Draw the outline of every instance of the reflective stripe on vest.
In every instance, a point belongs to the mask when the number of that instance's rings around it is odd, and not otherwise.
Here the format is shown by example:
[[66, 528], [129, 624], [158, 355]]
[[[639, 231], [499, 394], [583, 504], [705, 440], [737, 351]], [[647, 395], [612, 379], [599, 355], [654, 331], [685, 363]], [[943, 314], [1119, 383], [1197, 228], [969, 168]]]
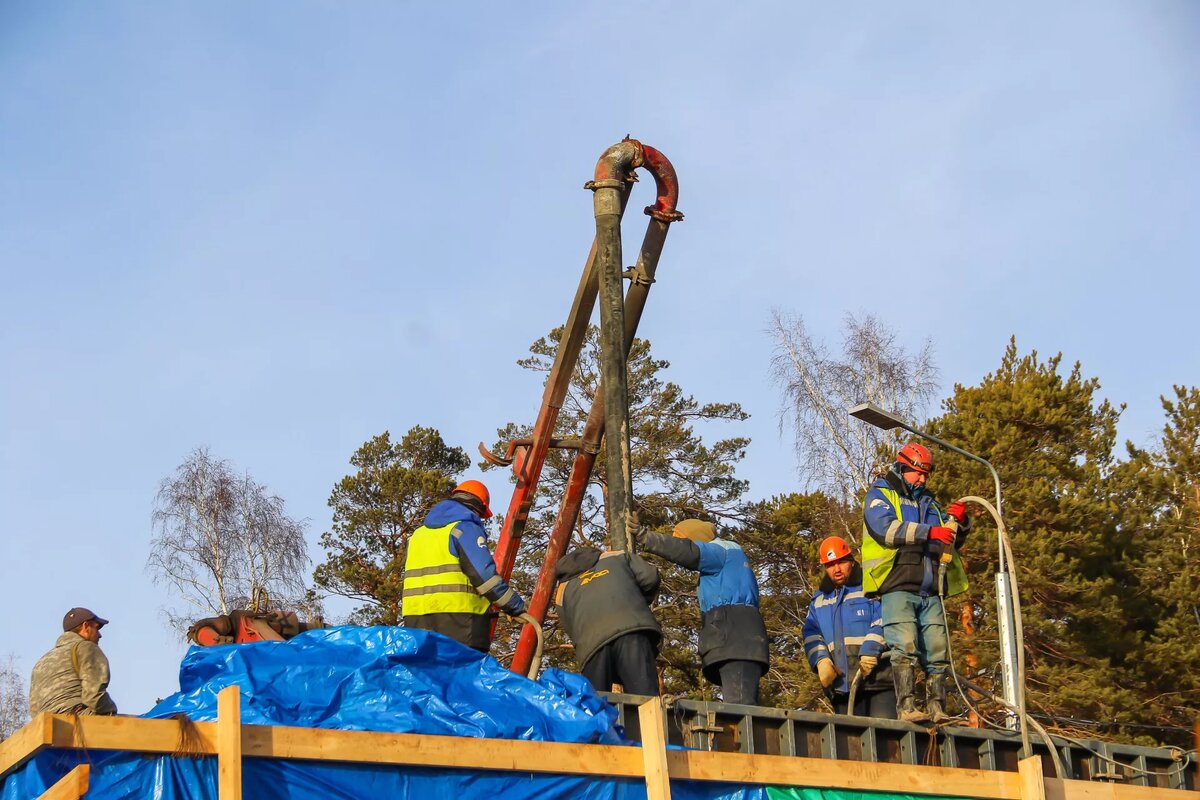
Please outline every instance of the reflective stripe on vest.
[[[886, 547], [878, 543], [870, 533], [864, 521], [862, 547], [864, 590], [867, 594], [877, 593], [892, 570], [898, 549]], [[958, 552], [954, 552], [947, 570], [947, 596], [953, 596], [968, 590], [968, 580]], [[900, 495], [891, 488], [877, 487], [893, 508], [897, 520], [903, 520]], [[940, 510], [935, 508], [938, 514], [939, 524], [945, 525], [945, 519]]]
[[411, 536], [408, 544], [403, 585], [402, 613], [407, 617], [438, 613], [458, 613], [485, 614], [492, 604], [479, 594], [461, 568], [458, 557], [451, 549], [450, 544], [457, 522], [436, 528], [420, 527]]

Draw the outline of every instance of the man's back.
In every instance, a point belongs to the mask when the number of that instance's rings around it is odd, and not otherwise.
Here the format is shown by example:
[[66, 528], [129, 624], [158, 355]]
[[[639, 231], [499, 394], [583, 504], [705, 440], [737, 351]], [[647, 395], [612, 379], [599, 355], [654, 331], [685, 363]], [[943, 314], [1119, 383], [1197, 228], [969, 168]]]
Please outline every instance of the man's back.
[[110, 678], [108, 661], [98, 645], [69, 630], [60, 635], [54, 647], [35, 664], [31, 677], [29, 703], [31, 715], [46, 712], [56, 713], [115, 714], [118, 710], [106, 691]]

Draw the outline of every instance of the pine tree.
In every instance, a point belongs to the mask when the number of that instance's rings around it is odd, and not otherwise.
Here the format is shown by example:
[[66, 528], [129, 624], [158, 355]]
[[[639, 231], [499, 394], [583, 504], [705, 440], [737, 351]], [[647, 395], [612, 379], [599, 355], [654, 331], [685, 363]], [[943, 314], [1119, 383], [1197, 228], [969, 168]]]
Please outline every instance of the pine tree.
[[[927, 425], [932, 433], [990, 460], [1001, 477], [1004, 519], [1013, 543], [1023, 613], [1028, 707], [1031, 712], [1096, 720], [1132, 720], [1143, 698], [1137, 688], [1122, 680], [1128, 661], [1138, 653], [1140, 635], [1123, 624], [1122, 589], [1132, 577], [1119, 557], [1127, 544], [1106, 482], [1114, 467], [1112, 455], [1120, 409], [1097, 397], [1099, 380], [1084, 377], [1078, 362], [1068, 374], [1060, 373], [1061, 354], [1044, 361], [1034, 352], [1020, 357], [1012, 340], [998, 369], [973, 387], [956, 386], [942, 416]], [[982, 659], [984, 681], [994, 674], [997, 693], [999, 652], [995, 611], [996, 529], [987, 517], [979, 517], [979, 527], [965, 546], [978, 637], [968, 644], [958, 633], [953, 641], [960, 671], [962, 651], [971, 646]], [[951, 453], [941, 453], [929, 489], [945, 502], [970, 494], [992, 499], [992, 481], [985, 467]]]
[[767, 705], [823, 711], [830, 711], [819, 682], [810, 668], [804, 651], [802, 630], [812, 597], [825, 573], [819, 563], [818, 545], [825, 537], [838, 534], [853, 544], [858, 543], [861, 524], [858, 511], [818, 491], [817, 493], [780, 495], [748, 506], [748, 523], [733, 537], [742, 545], [755, 568], [759, 583], [761, 608], [769, 638], [771, 665], [762, 684], [760, 701]]
[[1118, 503], [1126, 536], [1120, 559], [1133, 574], [1122, 592], [1124, 625], [1141, 633], [1140, 647], [1124, 659], [1121, 682], [1136, 689], [1142, 700], [1131, 717], [1150, 727], [1129, 729], [1155, 740], [1186, 746], [1196, 719], [1200, 716], [1200, 605], [1200, 389], [1175, 386], [1173, 399], [1161, 398], [1167, 421], [1157, 448], [1145, 451], [1127, 443], [1129, 459], [1113, 478], [1119, 492]]
[[[654, 358], [647, 341], [635, 339], [631, 348], [628, 371], [630, 428], [634, 493], [642, 525], [665, 531], [684, 518], [699, 517], [735, 524], [746, 517], [742, 502], [748, 484], [736, 476], [736, 466], [744, 456], [749, 439], [735, 436], [706, 444], [695, 426], [719, 421], [736, 422], [749, 418], [738, 403], [701, 403], [663, 376], [670, 362]], [[659, 562], [665, 578], [655, 610], [665, 631], [659, 658], [665, 661], [668, 690], [674, 692], [693, 692], [703, 689], [695, 647], [699, 624], [695, 575]], [[551, 450], [547, 458], [514, 571], [514, 586], [528, 593], [544, 559], [547, 541], [574, 459], [574, 451]], [[590, 327], [553, 436], [579, 436], [599, 384], [598, 328]], [[606, 475], [602, 448], [593, 471], [591, 486], [582, 507], [573, 545], [588, 543], [603, 548], [606, 540], [603, 495]], [[523, 368], [548, 374], [563, 329], [559, 328], [533, 343], [530, 356], [517, 362]], [[548, 663], [574, 669], [569, 643], [556, 631], [547, 637]], [[509, 440], [531, 436], [531, 425], [511, 423], [501, 429], [494, 450], [501, 453]], [[501, 657], [510, 645], [497, 647]], [[503, 619], [501, 634], [508, 633]]]
[[365, 602], [349, 615], [349, 623], [399, 625], [402, 619], [402, 580], [408, 540], [433, 505], [447, 497], [458, 477], [471, 463], [463, 448], [447, 446], [438, 430], [415, 425], [396, 443], [387, 431], [365, 442], [349, 460], [358, 471], [339, 480], [327, 502], [333, 510], [332, 529], [319, 538], [328, 558], [314, 569], [315, 585], [333, 594]]

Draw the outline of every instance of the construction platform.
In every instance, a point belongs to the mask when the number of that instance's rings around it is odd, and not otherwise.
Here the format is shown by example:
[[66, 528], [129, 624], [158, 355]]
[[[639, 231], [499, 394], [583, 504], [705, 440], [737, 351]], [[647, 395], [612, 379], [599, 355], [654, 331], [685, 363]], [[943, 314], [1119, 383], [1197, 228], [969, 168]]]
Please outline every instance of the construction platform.
[[[650, 799], [717, 797], [844, 797], [846, 792], [871, 792], [882, 798], [913, 795], [1008, 800], [1185, 800], [1195, 796], [1178, 788], [1046, 777], [1044, 760], [1036, 755], [1019, 761], [1014, 772], [1006, 769], [1007, 754], [991, 766], [930, 766], [902, 762], [904, 751], [913, 752], [920, 733], [901, 723], [840, 718], [770, 710], [681, 701], [667, 710], [657, 697], [635, 706], [623, 697], [615, 698], [641, 741], [641, 747], [357, 731], [241, 724], [241, 690], [233, 685], [219, 692], [217, 722], [189, 722], [131, 717], [81, 717], [41, 714], [0, 746], [0, 781], [46, 751], [122, 751], [144, 759], [161, 758], [216, 762], [203, 796], [225, 799], [289, 797], [258, 785], [246, 789], [242, 773], [259, 760], [301, 762], [311, 765], [374, 765], [399, 772], [425, 772], [425, 778], [479, 781], [491, 776], [518, 776], [528, 792], [500, 794], [496, 797], [578, 797], [580, 784], [539, 786], [539, 776], [560, 775], [586, 779], [589, 797], [646, 797]], [[760, 721], [774, 720], [781, 754], [668, 748], [668, 729], [683, 734], [688, 715], [720, 728], [734, 709], [748, 709], [737, 719], [744, 732], [738, 741], [748, 748], [771, 741]], [[839, 760], [800, 754], [811, 740], [833, 753], [836, 743], [857, 739], [861, 757], [864, 733], [883, 730], [897, 733], [872, 750], [877, 759]], [[91, 768], [82, 762], [40, 796], [52, 800], [86, 798]], [[966, 743], [971, 737], [956, 732], [947, 738]], [[703, 731], [719, 744], [723, 733]], [[898, 764], [878, 758], [895, 752]], [[959, 753], [959, 744], [936, 752]], [[366, 788], [362, 797], [382, 797]], [[995, 741], [983, 733], [976, 741]], [[6, 781], [0, 795], [8, 797]]]
[[[1022, 746], [1018, 732], [954, 726], [932, 729], [899, 721], [683, 699], [666, 703], [667, 743], [704, 751], [830, 759], [859, 762], [953, 767], [989, 771], [1018, 772]], [[1196, 791], [1198, 766], [1179, 748], [1138, 746], [1093, 739], [1069, 739], [1050, 734], [1068, 778], [1148, 787]], [[599, 693], [619, 710], [618, 720], [630, 740], [641, 741], [639, 709], [649, 698], [623, 694]], [[1055, 777], [1045, 741], [1036, 735], [1030, 738], [1035, 754], [1043, 757], [1045, 777]]]

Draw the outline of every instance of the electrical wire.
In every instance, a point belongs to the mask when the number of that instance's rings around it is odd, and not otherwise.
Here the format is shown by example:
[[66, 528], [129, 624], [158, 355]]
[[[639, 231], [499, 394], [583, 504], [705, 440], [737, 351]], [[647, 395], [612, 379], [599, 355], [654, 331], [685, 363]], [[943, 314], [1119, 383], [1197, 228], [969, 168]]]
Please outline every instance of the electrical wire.
[[[998, 528], [1003, 554], [1006, 558], [1006, 569], [1012, 585], [1012, 596], [1014, 623], [1014, 638], [1019, 644], [1017, 648], [1017, 704], [1013, 705], [978, 686], [971, 687], [1018, 715], [1023, 750], [1027, 757], [1033, 754], [1028, 727], [1033, 726], [1045, 742], [1059, 778], [1065, 778], [1066, 771], [1052, 739], [1043, 727], [1026, 713], [1024, 682], [1025, 664], [1019, 590], [1011, 544], [1006, 528], [997, 509], [988, 501], [978, 496], [966, 496], [959, 499], [960, 503], [972, 502], [982, 506], [991, 514]], [[962, 691], [949, 649], [950, 637], [947, 632], [948, 654], [950, 658], [950, 668], [960, 695], [969, 706], [979, 712]], [[939, 579], [939, 602], [946, 619], [942, 583]]]

